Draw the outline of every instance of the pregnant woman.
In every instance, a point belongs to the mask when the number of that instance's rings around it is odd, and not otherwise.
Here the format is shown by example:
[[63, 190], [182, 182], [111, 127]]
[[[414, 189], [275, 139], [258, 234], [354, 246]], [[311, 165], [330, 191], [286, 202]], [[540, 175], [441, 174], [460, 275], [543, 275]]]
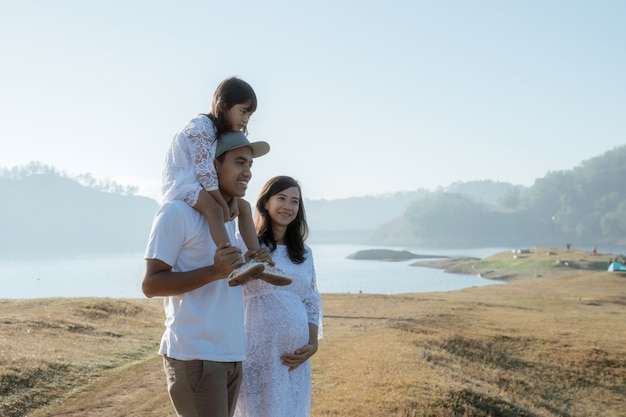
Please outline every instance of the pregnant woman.
[[261, 280], [254, 280], [243, 287], [246, 340], [246, 359], [243, 363], [243, 378], [235, 416], [240, 417], [308, 417], [310, 413], [312, 388], [310, 358], [318, 350], [318, 340], [321, 336], [321, 323], [322, 309], [321, 298], [317, 288], [312, 251], [304, 242], [308, 232], [300, 186], [292, 177], [278, 176], [269, 180], [262, 189], [256, 205], [255, 225], [261, 246], [268, 249], [275, 263], [293, 282], [289, 285], [278, 287]]

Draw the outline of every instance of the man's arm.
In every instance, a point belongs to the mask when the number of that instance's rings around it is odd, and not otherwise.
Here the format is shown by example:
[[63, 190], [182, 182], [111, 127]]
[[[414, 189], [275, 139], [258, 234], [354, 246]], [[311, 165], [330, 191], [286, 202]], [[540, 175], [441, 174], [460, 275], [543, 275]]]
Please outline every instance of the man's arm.
[[215, 252], [213, 265], [186, 272], [173, 272], [171, 266], [158, 259], [146, 259], [142, 288], [143, 293], [149, 298], [157, 296], [172, 296], [177, 295], [194, 290], [213, 281], [227, 277], [229, 273], [241, 264], [242, 260], [241, 250], [228, 244], [221, 244]]

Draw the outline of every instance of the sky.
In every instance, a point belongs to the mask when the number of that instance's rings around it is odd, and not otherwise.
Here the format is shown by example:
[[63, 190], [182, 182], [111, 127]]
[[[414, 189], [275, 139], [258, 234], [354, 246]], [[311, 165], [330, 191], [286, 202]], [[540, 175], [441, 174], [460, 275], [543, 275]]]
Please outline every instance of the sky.
[[160, 180], [165, 154], [173, 136], [198, 114], [209, 112], [214, 89], [225, 78], [236, 75], [253, 85], [259, 104], [248, 126], [250, 139], [269, 141], [271, 153], [256, 160], [247, 197], [255, 199], [264, 182], [274, 175], [291, 175], [300, 181], [305, 199], [333, 199], [444, 187], [457, 181], [492, 180], [528, 186], [551, 171], [567, 170], [626, 143], [626, 7], [624, 0], [424, 1], [320, 0], [305, 2], [276, 0], [182, 1], [136, 0], [84, 1], [0, 0], [0, 168], [10, 168], [38, 161], [71, 175], [92, 174], [95, 178], [138, 187], [139, 193], [160, 200]]

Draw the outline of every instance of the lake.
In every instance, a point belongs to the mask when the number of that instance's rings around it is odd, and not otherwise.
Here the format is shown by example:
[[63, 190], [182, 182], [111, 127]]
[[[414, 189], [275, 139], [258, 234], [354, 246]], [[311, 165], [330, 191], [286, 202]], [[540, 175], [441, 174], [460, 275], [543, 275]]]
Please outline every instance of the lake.
[[[469, 256], [483, 258], [506, 249], [499, 248], [487, 249], [428, 250], [405, 247], [392, 247], [327, 243], [311, 244], [315, 262], [318, 286], [321, 293], [352, 293], [385, 294], [434, 292], [448, 291], [477, 286], [502, 284], [502, 282], [484, 279], [471, 275], [448, 274], [438, 269], [408, 266], [415, 261], [389, 262], [345, 259], [349, 255], [360, 250], [382, 248], [401, 250], [405, 249], [420, 255]], [[0, 261], [0, 298], [11, 299], [62, 297], [88, 297], [143, 298], [140, 286], [143, 272], [143, 253], [46, 260], [18, 261]]]

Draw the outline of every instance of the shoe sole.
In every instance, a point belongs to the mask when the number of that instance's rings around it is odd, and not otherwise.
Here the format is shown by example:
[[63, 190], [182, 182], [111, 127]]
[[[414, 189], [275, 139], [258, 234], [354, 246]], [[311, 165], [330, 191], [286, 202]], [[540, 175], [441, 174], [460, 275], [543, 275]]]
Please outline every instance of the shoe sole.
[[264, 270], [264, 265], [260, 264], [251, 267], [244, 272], [236, 276], [229, 279], [229, 286], [237, 286], [245, 284], [258, 277]]
[[258, 277], [262, 280], [267, 282], [273, 285], [279, 286], [283, 286], [288, 285], [292, 283], [291, 279], [286, 277], [272, 274], [270, 273], [264, 272]]

